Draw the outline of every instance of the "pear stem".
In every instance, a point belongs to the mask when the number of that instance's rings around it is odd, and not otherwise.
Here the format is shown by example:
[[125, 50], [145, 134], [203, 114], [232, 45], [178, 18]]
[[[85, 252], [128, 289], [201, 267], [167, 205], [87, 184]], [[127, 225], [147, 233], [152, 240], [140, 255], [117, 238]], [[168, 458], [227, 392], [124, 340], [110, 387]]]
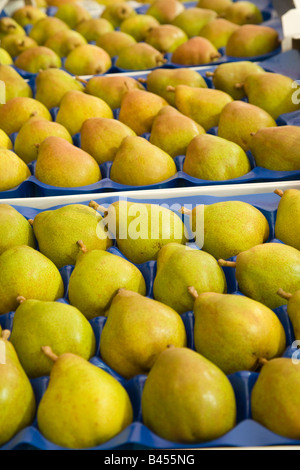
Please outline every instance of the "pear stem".
[[244, 87], [244, 83], [236, 83], [235, 86], [236, 89], [243, 89]]
[[23, 296], [18, 296], [17, 299], [16, 299], [19, 304], [24, 303], [22, 302], [26, 301], [26, 298]]
[[191, 215], [192, 211], [191, 209], [188, 209], [184, 207], [180, 207], [182, 208], [178, 211], [182, 214]]
[[255, 370], [259, 370], [260, 369], [266, 364], [269, 362], [267, 359], [262, 357], [263, 358], [258, 358], [257, 361]]
[[176, 88], [170, 85], [169, 84], [166, 88], [166, 91], [175, 92], [176, 89], [174, 89]]
[[196, 287], [190, 286], [188, 288], [188, 292], [192, 295], [194, 299], [197, 299], [198, 297], [198, 293], [196, 289], [194, 288]]
[[4, 340], [8, 340], [10, 336], [11, 332], [10, 330], [6, 329], [2, 331], [1, 339], [2, 338]]
[[235, 268], [236, 266], [236, 262], [232, 261], [222, 260], [224, 259], [219, 259], [218, 262], [219, 266], [228, 267], [230, 267]]
[[282, 190], [278, 189], [277, 189], [273, 192], [276, 194], [281, 197], [283, 196], [284, 192]]
[[285, 292], [284, 290], [280, 288], [277, 292], [278, 295], [283, 298], [287, 300], [289, 300], [292, 296], [292, 294], [290, 293]]
[[28, 219], [29, 224], [32, 225], [33, 225], [34, 221], [33, 219]]
[[106, 209], [105, 207], [100, 205], [96, 202], [95, 201], [91, 201], [89, 204], [89, 207], [94, 208], [92, 209], [98, 210], [103, 213], [107, 211], [107, 207]]
[[143, 83], [147, 83], [147, 79], [141, 77], [137, 79], [138, 82]]
[[45, 355], [55, 362], [58, 358], [58, 356], [54, 354], [50, 346], [42, 346], [41, 348]]
[[85, 244], [84, 244], [82, 240], [78, 240], [80, 241], [77, 241], [77, 244], [83, 253], [86, 253], [87, 252], [87, 248]]
[[214, 72], [207, 71], [205, 75], [207, 76], [205, 77], [214, 77], [215, 73], [214, 75]]
[[84, 84], [87, 84], [88, 82], [89, 81], [78, 76], [75, 76], [75, 79], [80, 82]]
[[172, 349], [176, 347], [172, 344], [168, 344], [167, 347], [167, 349]]

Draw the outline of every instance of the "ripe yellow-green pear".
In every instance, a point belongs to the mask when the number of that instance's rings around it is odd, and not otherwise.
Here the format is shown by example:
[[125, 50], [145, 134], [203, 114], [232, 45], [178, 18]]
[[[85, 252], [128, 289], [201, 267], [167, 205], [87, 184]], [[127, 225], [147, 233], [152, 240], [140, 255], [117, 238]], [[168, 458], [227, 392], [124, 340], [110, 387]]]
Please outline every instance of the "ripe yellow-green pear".
[[42, 18], [33, 25], [28, 34], [31, 38], [35, 40], [39, 45], [44, 45], [48, 38], [59, 31], [64, 30], [70, 29], [68, 25], [63, 21], [53, 16], [47, 16], [44, 18]]
[[201, 7], [194, 7], [190, 8], [184, 8], [182, 12], [175, 16], [171, 23], [181, 29], [187, 34], [189, 38], [196, 37], [198, 36], [200, 31], [204, 25], [208, 23], [217, 17], [217, 13], [213, 10], [200, 8]]
[[144, 41], [148, 31], [154, 27], [161, 25], [159, 22], [154, 16], [146, 14], [138, 14], [140, 15], [135, 15], [125, 19], [121, 22], [120, 27], [120, 31], [127, 33], [134, 37], [137, 42], [141, 42]]
[[35, 74], [42, 70], [49, 68], [61, 68], [62, 64], [60, 57], [51, 49], [45, 46], [36, 46], [25, 50], [15, 59], [14, 64], [19, 69]]
[[263, 15], [258, 6], [253, 3], [249, 1], [241, 1], [237, 2], [231, 2], [233, 3], [227, 7], [222, 16], [228, 20], [239, 25], [252, 24], [259, 24], [263, 22]]
[[1, 176], [0, 185], [0, 191], [6, 191], [15, 188], [32, 175], [28, 167], [22, 159], [18, 157], [14, 151], [9, 149], [4, 148], [0, 148], [0, 172]]
[[229, 37], [233, 34], [232, 33], [240, 27], [236, 24], [223, 18], [216, 18], [204, 26], [199, 32], [199, 36], [203, 37], [210, 41], [215, 47], [217, 49], [221, 48], [226, 47]]
[[84, 20], [77, 24], [75, 30], [79, 33], [85, 38], [88, 43], [90, 43], [97, 40], [101, 35], [114, 30], [113, 25], [107, 20], [101, 17], [96, 18], [92, 18]]
[[134, 44], [132, 44], [125, 48], [120, 51], [115, 63], [116, 66], [122, 69], [131, 70], [146, 70], [151, 69], [162, 66], [167, 60], [164, 56], [164, 54], [154, 47], [146, 42], [137, 42]]
[[262, 25], [256, 25], [250, 24], [241, 26], [235, 31], [234, 31], [228, 40], [226, 48], [226, 55], [234, 57], [245, 58], [260, 56], [270, 53], [279, 48], [280, 44], [279, 34], [276, 30], [268, 26]]
[[0, 40], [4, 37], [9, 34], [13, 34], [17, 35], [21, 37], [26, 35], [26, 32], [24, 28], [20, 25], [12, 18], [8, 16], [5, 16], [0, 18]]
[[[19, 56], [22, 52], [32, 47], [37, 47], [38, 45], [35, 40], [34, 40], [28, 36], [19, 36], [14, 34], [10, 34], [6, 36], [1, 40], [1, 47], [7, 51], [11, 58]], [[14, 62], [10, 62], [11, 65]]]
[[299, 220], [300, 206], [300, 190], [294, 189], [288, 189], [284, 191], [278, 190], [274, 191], [281, 197], [280, 201], [278, 205], [276, 218], [275, 225], [275, 236], [284, 243], [297, 249], [300, 250], [300, 243], [299, 234], [300, 224]]
[[73, 2], [71, 3], [62, 3], [58, 6], [54, 16], [58, 18], [64, 22], [73, 30], [80, 22], [91, 18], [91, 14], [88, 10], [78, 3]]
[[215, 11], [220, 15], [231, 5], [232, 1], [233, 0], [198, 0], [197, 7], [210, 9]]
[[52, 122], [52, 117], [49, 111], [44, 104], [35, 99], [31, 97], [19, 96], [11, 99], [0, 107], [0, 128], [8, 135], [19, 131], [21, 128], [31, 117], [36, 116], [44, 118]]
[[154, 0], [148, 7], [146, 11], [147, 15], [151, 15], [158, 20], [160, 24], [169, 24], [181, 13], [185, 10], [185, 8], [181, 1], [175, 0], [169, 0], [166, 2], [163, 0]]
[[106, 33], [100, 36], [97, 40], [96, 45], [100, 47], [106, 51], [109, 55], [112, 58], [120, 55], [121, 51], [126, 48], [136, 43], [136, 41], [133, 37], [128, 34], [118, 30], [114, 30]]
[[211, 64], [217, 61], [221, 56], [221, 54], [216, 48], [209, 40], [204, 37], [198, 36], [194, 36], [189, 39], [179, 46], [173, 51], [171, 59], [174, 64], [178, 64], [184, 66], [194, 66], [206, 64]]
[[77, 47], [68, 54], [65, 61], [64, 66], [67, 71], [74, 75], [91, 75], [104, 73], [108, 71], [112, 65], [111, 59], [109, 55], [105, 50], [98, 46], [92, 43], [88, 43]]
[[136, 10], [129, 4], [121, 0], [116, 0], [116, 2], [108, 3], [105, 7], [100, 15], [101, 18], [105, 18], [107, 20], [112, 24], [114, 28], [119, 28], [121, 24], [124, 20], [137, 14]]
[[13, 98], [20, 96], [31, 97], [33, 96], [32, 88], [24, 78], [12, 67], [8, 65], [4, 65], [0, 64], [0, 80], [4, 82], [5, 84], [6, 102]]
[[172, 53], [175, 49], [188, 40], [188, 37], [184, 31], [174, 25], [164, 24], [150, 30], [145, 39], [145, 42], [153, 47], [163, 53]]
[[72, 30], [64, 30], [56, 33], [52, 36], [46, 41], [45, 46], [52, 50], [61, 58], [65, 57], [74, 49], [79, 46], [87, 44], [86, 40], [81, 34], [76, 31]]
[[39, 19], [44, 18], [46, 17], [46, 13], [41, 9], [35, 6], [27, 4], [25, 4], [25, 5], [18, 8], [12, 13], [11, 18], [15, 20], [19, 25], [23, 27], [28, 25], [32, 25], [38, 21]]
[[7, 249], [16, 246], [23, 245], [27, 245], [35, 248], [35, 240], [32, 227], [27, 219], [17, 210], [12, 206], [8, 204], [0, 204], [0, 228], [1, 232], [0, 253], [1, 254]]

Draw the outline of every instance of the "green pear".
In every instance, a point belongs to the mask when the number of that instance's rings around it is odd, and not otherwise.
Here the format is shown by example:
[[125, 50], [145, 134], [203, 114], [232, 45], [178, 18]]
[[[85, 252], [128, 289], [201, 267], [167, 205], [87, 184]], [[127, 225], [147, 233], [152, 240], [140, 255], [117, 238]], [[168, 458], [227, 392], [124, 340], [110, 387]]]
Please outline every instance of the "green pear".
[[120, 68], [130, 70], [146, 70], [162, 66], [166, 61], [162, 52], [157, 49], [151, 45], [145, 42], [137, 42], [121, 50], [116, 60], [115, 65]]
[[176, 311], [164, 304], [135, 292], [124, 289], [119, 289], [106, 313], [107, 319], [101, 333], [100, 348], [100, 356], [105, 363], [127, 380], [141, 374], [148, 374], [159, 354], [170, 344], [179, 347], [185, 347], [187, 342], [186, 330], [182, 319]]
[[232, 4], [232, 0], [198, 0], [197, 7], [202, 8], [210, 9], [215, 11], [220, 15]]
[[0, 18], [0, 39], [2, 40], [6, 35], [13, 34], [17, 35], [21, 37], [26, 35], [26, 32], [24, 28], [20, 25], [12, 18], [8, 16], [5, 16]]
[[64, 291], [64, 284], [60, 273], [54, 263], [37, 250], [27, 245], [20, 245], [9, 248], [0, 255], [0, 262], [1, 272], [0, 277], [1, 281], [0, 286], [0, 314], [4, 314], [15, 310], [18, 305], [17, 297], [20, 296], [32, 299], [50, 301], [56, 300], [63, 297]]
[[155, 0], [147, 7], [146, 14], [152, 16], [158, 20], [160, 24], [170, 24], [174, 19], [177, 16], [185, 10], [185, 8], [181, 1], [175, 0], [169, 0], [166, 2], [163, 0]]
[[163, 107], [168, 105], [167, 101], [162, 97], [149, 91], [132, 88], [125, 93], [122, 99], [118, 119], [132, 129], [137, 135], [141, 135], [145, 133], [151, 132], [151, 128], [155, 117], [162, 108]]
[[150, 261], [156, 260], [159, 251], [161, 247], [172, 242], [180, 244], [185, 244], [187, 237], [187, 231], [181, 217], [172, 210], [166, 207], [155, 204], [131, 202], [121, 200], [113, 203], [107, 209], [100, 206], [93, 201], [90, 204], [98, 210], [104, 212], [104, 219], [103, 223], [108, 224], [108, 230], [116, 240], [118, 248], [127, 259], [136, 264], [141, 264]]
[[216, 365], [227, 375], [242, 371], [257, 371], [264, 361], [282, 356], [286, 346], [286, 338], [285, 331], [277, 315], [269, 308], [259, 302], [241, 295], [223, 294], [207, 292], [200, 294], [195, 293], [194, 314], [195, 319], [194, 328], [194, 341], [196, 351], [201, 354]]
[[300, 141], [300, 130], [298, 126], [286, 125], [287, 126], [269, 127], [262, 128], [255, 132], [252, 133], [249, 143], [249, 149], [252, 153], [258, 166], [275, 171], [296, 171], [300, 169], [299, 141]]
[[289, 189], [284, 191], [278, 190], [275, 191], [281, 198], [278, 205], [276, 218], [275, 225], [275, 236], [284, 243], [293, 247], [300, 250], [299, 230], [300, 228], [299, 220], [300, 206], [300, 190], [294, 189]]
[[20, 26], [24, 27], [28, 25], [32, 25], [38, 21], [39, 19], [44, 18], [46, 17], [46, 13], [42, 9], [30, 4], [26, 4], [18, 8], [12, 13], [11, 18], [15, 20]]
[[89, 320], [96, 317], [105, 315], [118, 289], [123, 288], [136, 292], [142, 295], [146, 295], [146, 285], [145, 280], [140, 270], [133, 263], [122, 257], [107, 251], [97, 249], [88, 251], [84, 244], [80, 244], [82, 251], [77, 257], [75, 266], [70, 277], [68, 293], [70, 304], [78, 308]]
[[123, 185], [136, 186], [142, 186], [154, 184], [164, 181], [174, 176], [177, 172], [177, 167], [172, 157], [160, 148], [150, 143], [146, 138], [136, 136], [128, 136], [124, 138], [114, 157], [110, 173], [111, 180]]
[[[132, 423], [133, 417], [133, 408], [128, 393], [121, 383], [106, 371], [75, 354], [67, 353], [56, 356], [48, 346], [42, 349], [53, 361], [49, 384], [38, 406], [37, 413], [37, 419], [38, 429], [46, 439], [63, 448], [91, 448], [102, 444], [116, 436]], [[85, 407], [88, 402], [88, 409]]]
[[210, 292], [225, 293], [227, 290], [226, 278], [222, 269], [218, 264], [216, 259], [210, 254], [195, 248], [172, 242], [162, 247], [159, 252], [157, 258], [157, 271], [153, 285], [153, 294], [155, 299], [169, 306], [180, 314], [193, 310], [194, 300], [188, 291], [188, 286], [194, 286], [198, 292]]
[[166, 440], [187, 445], [211, 441], [220, 437], [233, 429], [236, 423], [236, 402], [233, 388], [228, 378], [219, 368], [195, 351], [188, 348], [169, 347], [159, 355], [154, 365], [147, 376], [143, 389], [141, 402], [143, 423], [155, 434]]
[[239, 289], [244, 295], [260, 302], [272, 309], [274, 309], [287, 304], [287, 300], [283, 299], [276, 294], [279, 288], [287, 292], [294, 293], [300, 289], [300, 252], [296, 248], [280, 243], [273, 242], [257, 245], [249, 249], [238, 254], [235, 261], [229, 261], [219, 260], [220, 266], [226, 266], [235, 268], [235, 274]]
[[2, 203], [0, 205], [0, 228], [1, 232], [0, 255], [6, 250], [14, 246], [25, 245], [31, 246], [33, 249], [36, 245], [32, 227], [26, 218], [17, 210], [12, 206], [8, 204]]
[[226, 46], [229, 38], [234, 31], [238, 29], [239, 26], [236, 24], [223, 18], [216, 18], [207, 24], [199, 31], [198, 35], [207, 39], [214, 45], [217, 50]]
[[49, 111], [42, 103], [31, 97], [18, 96], [9, 100], [8, 102], [0, 106], [0, 128], [9, 135], [15, 132], [18, 132], [21, 128], [31, 117], [36, 116], [44, 118], [52, 122], [52, 117]]
[[251, 397], [251, 405], [252, 419], [275, 434], [291, 439], [299, 439], [300, 430], [299, 427], [299, 422], [297, 418], [300, 406], [298, 393], [299, 385], [299, 374], [298, 363], [296, 363], [290, 358], [282, 357], [284, 358], [276, 358], [269, 361], [264, 365], [252, 389]]
[[174, 64], [178, 64], [184, 66], [194, 66], [207, 64], [211, 64], [219, 59], [221, 55], [213, 44], [207, 39], [200, 36], [196, 36], [191, 38], [180, 45], [173, 51], [171, 59]]
[[41, 182], [47, 185], [58, 187], [66, 187], [71, 188], [91, 185], [100, 181], [102, 177], [100, 167], [93, 157], [78, 147], [70, 143], [66, 139], [56, 136], [49, 136], [39, 145], [37, 159], [35, 169], [35, 177]]
[[87, 249], [101, 249], [105, 250], [112, 245], [112, 241], [104, 230], [100, 234], [102, 217], [95, 209], [81, 204], [71, 204], [52, 210], [46, 210], [39, 213], [33, 218], [32, 225], [35, 236], [38, 242], [40, 252], [49, 258], [59, 269], [67, 265], [74, 265], [79, 252], [78, 241], [84, 238]]
[[173, 25], [169, 24], [163, 24], [150, 30], [145, 38], [145, 42], [153, 47], [163, 53], [172, 53], [179, 46], [187, 41], [188, 37], [184, 31], [177, 27]]
[[58, 32], [53, 35], [46, 41], [45, 46], [52, 50], [61, 58], [66, 57], [71, 51], [77, 47], [88, 43], [86, 40], [81, 34], [76, 31], [72, 30], [63, 30]]
[[1, 129], [0, 130], [0, 147], [5, 149], [12, 150], [13, 150], [13, 143], [10, 137]]
[[293, 294], [284, 291], [283, 289], [279, 289], [277, 292], [278, 295], [284, 299], [288, 301], [287, 306], [287, 310], [288, 316], [291, 322], [294, 334], [295, 340], [299, 341], [300, 337], [300, 332], [299, 313], [300, 291], [297, 291]]
[[0, 172], [1, 176], [0, 185], [0, 191], [5, 191], [13, 189], [29, 178], [32, 175], [28, 167], [23, 160], [18, 157], [13, 150], [11, 150], [4, 148], [0, 148]]
[[20, 55], [23, 51], [29, 49], [29, 48], [38, 46], [38, 45], [35, 40], [34, 40], [28, 36], [19, 36], [14, 34], [10, 34], [6, 36], [1, 40], [1, 47], [7, 51], [11, 58], [12, 57], [16, 57]]
[[17, 135], [14, 142], [14, 152], [27, 164], [37, 159], [38, 151], [38, 147], [45, 138], [52, 136], [62, 137], [72, 144], [73, 142], [71, 135], [65, 127], [58, 123], [37, 117], [32, 117], [22, 126]]
[[225, 92], [232, 96], [236, 100], [241, 100], [246, 97], [245, 90], [243, 85], [248, 75], [260, 74], [265, 72], [263, 68], [260, 65], [250, 61], [239, 61], [237, 62], [231, 62], [225, 63], [218, 65], [213, 72], [207, 72], [206, 75], [212, 78], [212, 81], [215, 88]]
[[175, 108], [175, 96], [174, 92], [169, 90], [168, 87], [175, 87], [178, 85], [186, 85], [192, 87], [199, 87], [207, 88], [207, 83], [200, 73], [190, 68], [180, 68], [170, 69], [158, 68], [150, 72], [145, 79], [140, 79], [141, 82], [146, 84], [147, 90], [162, 97], [171, 105]]
[[56, 52], [49, 48], [45, 46], [36, 46], [25, 50], [14, 60], [14, 65], [21, 70], [29, 72], [33, 74], [37, 74], [41, 70], [49, 68], [60, 68], [62, 65], [61, 59]]
[[146, 35], [151, 28], [159, 26], [160, 24], [159, 22], [154, 16], [146, 14], [138, 14], [125, 19], [121, 22], [120, 27], [120, 31], [124, 32], [134, 37], [137, 42], [141, 42], [145, 40]]
[[58, 32], [58, 31], [70, 29], [66, 23], [60, 19], [53, 16], [47, 16], [44, 18], [42, 18], [33, 25], [28, 34], [31, 38], [35, 40], [39, 45], [44, 45], [49, 37]]
[[107, 161], [113, 161], [118, 150], [124, 138], [128, 136], [134, 136], [136, 135], [133, 130], [118, 120], [114, 119], [103, 118], [92, 118], [85, 120], [81, 128], [80, 134], [81, 148], [88, 153], [93, 156], [98, 163], [101, 164]]
[[77, 3], [62, 3], [58, 6], [54, 16], [58, 18], [69, 26], [69, 28], [73, 29], [81, 22], [92, 18], [91, 13], [83, 6]]
[[79, 33], [85, 38], [88, 43], [95, 41], [97, 41], [100, 36], [105, 33], [113, 31], [114, 29], [113, 25], [107, 20], [103, 18], [99, 17], [97, 18], [93, 18], [82, 21], [74, 28]]
[[206, 24], [213, 20], [217, 17], [217, 13], [215, 11], [207, 9], [203, 9], [198, 7], [194, 7], [190, 8], [185, 8], [182, 12], [175, 16], [171, 23], [176, 26], [183, 30], [187, 35], [190, 38], [198, 36], [200, 31], [203, 27]]
[[61, 101], [58, 112], [56, 116], [56, 122], [61, 124], [73, 135], [80, 132], [82, 125], [87, 118], [98, 117], [102, 117], [110, 119], [113, 119], [113, 113], [111, 109], [104, 100], [95, 96], [89, 95], [78, 90], [71, 90], [66, 92]]
[[201, 134], [192, 139], [188, 145], [186, 151], [183, 166], [183, 171], [193, 177], [204, 180], [221, 181], [235, 179], [247, 174], [251, 171], [251, 165], [247, 155], [243, 149], [239, 145], [217, 136], [208, 134]]
[[175, 95], [175, 107], [183, 114], [189, 117], [198, 123], [207, 131], [213, 127], [218, 126], [221, 114], [226, 105], [233, 102], [233, 98], [225, 92], [209, 88], [193, 87], [186, 85], [179, 85], [175, 87], [168, 87], [168, 90], [173, 92]]
[[36, 77], [35, 82], [35, 98], [46, 106], [48, 110], [59, 106], [64, 95], [69, 91], [73, 90], [84, 91], [84, 85], [78, 80], [64, 70], [55, 68], [49, 68], [39, 72]]
[[250, 143], [252, 138], [252, 134], [257, 132], [260, 129], [269, 127], [273, 128], [277, 126], [276, 122], [271, 115], [259, 107], [243, 101], [236, 100], [227, 104], [222, 110], [219, 117], [218, 130], [218, 136], [233, 142], [237, 144], [246, 151], [248, 151], [250, 147]]
[[108, 32], [100, 36], [95, 44], [105, 50], [110, 56], [112, 58], [120, 55], [121, 51], [126, 48], [136, 43], [136, 41], [133, 37], [128, 34], [118, 30]]
[[28, 83], [14, 68], [8, 65], [4, 65], [0, 64], [0, 80], [5, 83], [6, 101], [7, 103], [11, 99], [19, 96], [23, 96], [32, 98], [33, 94], [31, 86]]
[[93, 44], [88, 43], [77, 47], [68, 54], [64, 63], [65, 69], [69, 72], [74, 75], [91, 75], [104, 73], [108, 71], [112, 65], [111, 59], [108, 53], [103, 49]]
[[171, 106], [165, 106], [159, 111], [154, 120], [151, 130], [149, 142], [163, 150], [174, 158], [180, 155], [185, 155], [188, 146], [195, 137], [201, 134], [205, 134], [203, 127]]
[[5, 356], [5, 361], [0, 363], [0, 382], [1, 410], [2, 408], [0, 423], [0, 446], [9, 441], [22, 430], [28, 426], [32, 425], [35, 417], [36, 407], [36, 401], [33, 389], [28, 377], [22, 367], [17, 354], [12, 344], [9, 340], [10, 330], [2, 330], [2, 334], [0, 338], [1, 353]]
[[105, 101], [112, 109], [116, 109], [120, 108], [122, 100], [124, 95], [129, 89], [136, 88], [144, 91], [144, 86], [138, 82], [134, 77], [115, 74], [115, 75], [106, 76], [104, 75], [91, 77], [87, 82], [86, 80], [85, 92], [98, 97]]
[[0, 64], [5, 65], [13, 65], [13, 59], [9, 53], [3, 48], [1, 46], [0, 51]]
[[75, 354], [88, 360], [95, 355], [96, 347], [96, 339], [91, 325], [82, 313], [74, 307], [65, 303], [50, 301], [52, 302], [19, 298], [20, 303], [15, 312], [13, 322], [11, 337], [10, 339], [20, 359], [23, 368], [29, 378], [35, 378], [50, 375], [53, 363], [48, 357], [43, 354], [42, 348], [45, 344], [50, 345], [53, 350], [59, 355], [67, 352]]
[[265, 55], [275, 51], [280, 45], [279, 33], [274, 29], [268, 26], [262, 25], [255, 25], [251, 24], [249, 25], [242, 25], [234, 32], [232, 34], [228, 40], [226, 48], [226, 55], [229, 56], [242, 58], [246, 58]]
[[224, 18], [230, 21], [239, 25], [250, 24], [259, 24], [264, 21], [262, 13], [257, 5], [252, 2], [248, 1], [243, 1], [239, 0], [241, 1], [234, 2], [230, 5], [226, 9], [223, 14]]
[[137, 14], [136, 10], [129, 4], [122, 1], [117, 0], [116, 2], [110, 3], [107, 4], [100, 15], [101, 18], [105, 18], [107, 20], [112, 24], [115, 29], [120, 27], [121, 24], [124, 20]]

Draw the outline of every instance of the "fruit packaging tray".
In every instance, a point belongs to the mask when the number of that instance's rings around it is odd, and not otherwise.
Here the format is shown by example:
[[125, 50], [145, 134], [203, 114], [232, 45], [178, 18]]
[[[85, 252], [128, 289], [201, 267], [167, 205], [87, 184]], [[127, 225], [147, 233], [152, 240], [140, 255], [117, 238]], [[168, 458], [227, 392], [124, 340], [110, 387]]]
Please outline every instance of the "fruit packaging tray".
[[[71, 188], [65, 188], [50, 186], [39, 181], [34, 175], [35, 161], [30, 163], [31, 176], [17, 187], [6, 191], [0, 192], [0, 198], [41, 197], [46, 197], [104, 192], [136, 190], [140, 190], [202, 186], [264, 182], [295, 180], [300, 179], [300, 171], [277, 171], [269, 170], [256, 166], [255, 160], [249, 151], [248, 155], [251, 166], [251, 171], [245, 175], [241, 177], [229, 180], [218, 181], [197, 179], [189, 175], [182, 170], [185, 155], [178, 155], [175, 160], [178, 171], [174, 176], [162, 182], [148, 186], [129, 186], [117, 183], [110, 179], [110, 169], [113, 162], [106, 162], [100, 165], [102, 175], [102, 179], [95, 184], [83, 187]], [[266, 71], [283, 74], [289, 76], [295, 80], [300, 79], [300, 52], [292, 50], [271, 58], [260, 63], [260, 64]], [[278, 125], [300, 125], [300, 111], [280, 116], [277, 120]], [[216, 66], [203, 68], [195, 68], [203, 77], [206, 81], [209, 88], [213, 88], [212, 79], [206, 76], [206, 71], [210, 72], [215, 70]], [[73, 135], [73, 143], [80, 148], [80, 133]], [[146, 77], [148, 72], [141, 73], [127, 74], [137, 79]], [[35, 97], [35, 76], [28, 80]], [[58, 108], [51, 108], [51, 113], [53, 120], [55, 120]], [[212, 134], [217, 135], [218, 129], [214, 127], [207, 132]], [[114, 109], [114, 119], [118, 119], [119, 109]], [[16, 133], [10, 136], [13, 143], [18, 133]], [[145, 139], [149, 139], [149, 134], [142, 135]], [[146, 91], [148, 86], [144, 84]]]
[[[96, 337], [97, 351], [90, 361], [95, 365], [107, 371], [123, 384], [130, 396], [134, 411], [134, 421], [121, 433], [103, 445], [93, 448], [93, 450], [132, 449], [166, 449], [226, 447], [253, 447], [282, 445], [293, 446], [299, 445], [300, 441], [291, 440], [275, 434], [259, 424], [252, 419], [250, 401], [251, 390], [258, 376], [258, 372], [241, 371], [228, 376], [235, 392], [237, 407], [237, 424], [231, 431], [214, 441], [197, 443], [188, 446], [164, 440], [152, 432], [143, 424], [141, 412], [141, 397], [146, 375], [138, 375], [129, 380], [125, 380], [105, 364], [100, 357], [99, 350], [102, 329], [107, 318], [99, 316], [90, 321]], [[167, 204], [171, 207], [193, 207], [200, 204], [210, 204], [227, 200], [235, 200], [247, 202], [260, 210], [268, 220], [270, 227], [270, 235], [268, 242], [283, 243], [274, 238], [274, 230], [278, 205], [280, 199], [278, 195], [272, 192], [263, 193], [259, 193], [230, 196], [193, 195], [181, 197], [162, 197], [161, 203]], [[65, 450], [47, 441], [40, 433], [35, 419], [31, 426], [24, 429], [8, 442], [0, 448], [2, 450], [26, 449], [30, 448], [42, 450]], [[283, 356], [298, 359], [298, 350], [294, 342], [294, 332], [288, 316], [286, 306], [282, 306], [274, 310], [283, 325], [286, 335], [286, 348]], [[150, 261], [137, 266], [144, 276], [147, 287], [147, 296], [153, 298], [152, 290], [156, 269], [156, 261]], [[194, 349], [193, 337], [194, 313], [190, 311], [182, 314], [187, 334], [188, 347]], [[49, 376], [45, 376], [31, 380], [38, 404], [48, 384]], [[235, 276], [235, 271], [230, 268], [224, 268], [229, 293], [236, 295], [241, 295]], [[65, 285], [65, 293], [63, 298], [57, 301], [68, 303], [68, 281], [74, 267], [70, 265], [60, 269]], [[33, 218], [43, 209], [27, 206], [13, 206], [27, 218]], [[14, 311], [0, 316], [0, 325], [4, 328], [12, 329]], [[95, 201], [107, 207], [119, 197], [106, 195]], [[159, 204], [158, 199], [151, 195], [146, 199], [132, 197], [127, 200]], [[115, 244], [108, 250], [119, 256], [124, 256]], [[54, 204], [46, 209], [53, 209], [63, 206]], [[184, 221], [188, 227], [188, 216], [184, 215]], [[83, 204], [89, 204], [86, 200]]]

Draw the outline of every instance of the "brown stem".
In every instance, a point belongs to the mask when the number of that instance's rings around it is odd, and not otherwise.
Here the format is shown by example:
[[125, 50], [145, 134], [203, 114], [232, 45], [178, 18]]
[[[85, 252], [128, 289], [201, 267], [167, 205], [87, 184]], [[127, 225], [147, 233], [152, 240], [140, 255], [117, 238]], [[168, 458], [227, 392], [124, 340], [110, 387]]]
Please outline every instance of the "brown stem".
[[78, 240], [80, 241], [77, 241], [77, 244], [83, 253], [86, 253], [87, 251], [87, 250], [86, 246], [82, 240]]
[[92, 200], [89, 204], [89, 207], [94, 208], [92, 209], [98, 210], [103, 213], [107, 211], [107, 209], [103, 206], [99, 205], [97, 202], [93, 201]]
[[217, 59], [221, 57], [221, 54], [219, 53], [213, 53], [212, 55], [211, 53], [210, 59], [213, 60]]
[[205, 77], [214, 77], [215, 73], [213, 72], [207, 71], [205, 75], [207, 76]]
[[183, 206], [183, 207], [180, 208], [179, 212], [183, 214], [190, 215], [192, 214], [192, 210], [190, 209], [188, 209]]
[[276, 194], [281, 197], [283, 196], [284, 192], [282, 190], [278, 189], [277, 189], [273, 192]]
[[228, 267], [230, 267], [235, 268], [236, 266], [236, 262], [232, 261], [222, 260], [224, 259], [219, 259], [218, 262], [219, 266]]
[[166, 88], [166, 91], [175, 92], [176, 89], [174, 89], [176, 88], [170, 85], [169, 84]]
[[292, 296], [292, 294], [290, 293], [285, 292], [281, 287], [277, 292], [278, 295], [283, 298], [287, 300], [289, 300]]
[[190, 286], [188, 288], [188, 292], [192, 295], [194, 299], [197, 299], [198, 297], [198, 293], [196, 289], [194, 288], [196, 287]]
[[75, 79], [80, 82], [84, 84], [87, 84], [88, 82], [89, 81], [78, 76], [75, 76]]
[[237, 89], [243, 89], [244, 87], [244, 83], [237, 83], [233, 86]]
[[1, 338], [4, 340], [8, 340], [10, 336], [11, 332], [11, 331], [7, 329], [3, 329], [5, 330], [2, 330]]
[[42, 346], [41, 348], [45, 355], [55, 362], [58, 358], [58, 356], [54, 354], [50, 346]]
[[147, 79], [140, 77], [141, 78], [137, 78], [137, 81], [141, 83], [147, 83]]
[[20, 304], [26, 301], [26, 298], [23, 296], [18, 296], [17, 299], [16, 299], [19, 304]]
[[28, 219], [29, 224], [32, 225], [33, 225], [34, 221], [33, 219]]

